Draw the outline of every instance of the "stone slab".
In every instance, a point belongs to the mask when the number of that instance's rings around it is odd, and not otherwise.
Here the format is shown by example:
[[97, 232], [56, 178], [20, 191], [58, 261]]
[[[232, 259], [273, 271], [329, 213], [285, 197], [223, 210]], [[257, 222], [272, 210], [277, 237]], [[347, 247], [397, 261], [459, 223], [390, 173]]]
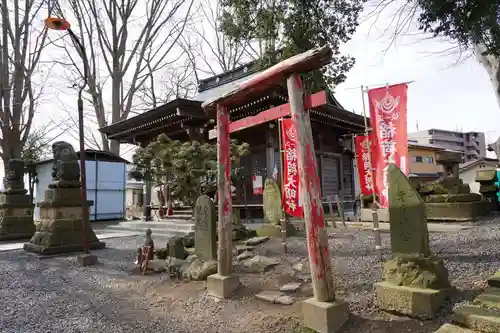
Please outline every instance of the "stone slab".
[[240, 254], [244, 252], [256, 250], [254, 246], [242, 245], [236, 245], [235, 247], [237, 251], [238, 254]]
[[0, 193], [0, 206], [16, 205], [25, 205], [34, 206], [30, 195], [22, 194], [12, 194]]
[[249, 246], [253, 246], [258, 245], [265, 242], [269, 240], [270, 238], [266, 236], [262, 237], [254, 237], [250, 239], [245, 241], [244, 244]]
[[0, 241], [10, 240], [14, 240], [30, 238], [35, 232], [35, 225], [33, 221], [33, 215], [29, 216], [8, 216], [0, 217]]
[[294, 303], [294, 299], [290, 296], [288, 295], [284, 295], [279, 297], [275, 300], [275, 304], [288, 305], [292, 305]]
[[500, 310], [500, 295], [496, 294], [495, 294], [484, 293], [479, 295], [474, 299], [473, 304], [480, 305], [487, 308], [493, 309]]
[[[82, 244], [69, 245], [46, 247], [47, 246], [38, 245], [30, 243], [25, 243], [23, 247], [25, 251], [33, 252], [44, 255], [51, 255], [56, 254], [69, 253], [82, 252], [84, 249]], [[89, 250], [96, 250], [105, 248], [105, 243], [98, 241], [89, 243]]]
[[462, 306], [456, 308], [453, 315], [451, 317], [452, 321], [462, 326], [464, 326], [470, 329], [478, 331], [482, 333], [496, 333], [500, 332], [500, 312], [494, 310], [477, 307]]
[[488, 278], [487, 282], [490, 287], [500, 288], [500, 272], [497, 272], [492, 276]]
[[477, 331], [475, 331], [469, 330], [469, 329], [449, 324], [445, 324], [439, 328], [435, 333], [481, 333]]
[[255, 253], [252, 251], [246, 251], [241, 253], [235, 258], [239, 261], [242, 261], [248, 259], [249, 259], [255, 256]]
[[47, 188], [44, 193], [44, 201], [50, 202], [65, 201], [81, 201], [81, 188]]
[[84, 267], [91, 266], [97, 264], [98, 260], [97, 256], [89, 253], [87, 253], [78, 256], [77, 260], [80, 265]]
[[280, 291], [285, 292], [296, 292], [301, 287], [302, 283], [300, 282], [290, 282], [280, 287]]
[[313, 298], [311, 298], [302, 302], [302, 309], [304, 324], [307, 327], [321, 333], [337, 333], [348, 320], [350, 315], [348, 303], [340, 300], [336, 300], [331, 302], [320, 302]]
[[279, 297], [284, 296], [284, 294], [278, 291], [263, 291], [255, 295], [256, 298], [263, 301], [271, 303], [275, 303], [275, 302]]
[[[36, 205], [41, 208], [47, 208], [66, 207], [81, 207], [82, 205], [82, 201], [80, 200], [60, 200], [58, 201], [47, 201], [37, 202]], [[94, 202], [90, 200], [87, 201], [87, 206], [90, 207], [94, 205]]]
[[212, 296], [223, 299], [228, 298], [237, 290], [240, 284], [238, 275], [224, 276], [218, 274], [214, 274], [207, 277], [207, 293]]
[[[25, 233], [4, 234], [0, 234], [0, 241], [17, 240], [28, 239], [32, 237], [33, 233], [29, 232], [27, 232]], [[34, 232], [34, 227], [33, 230]]]
[[374, 285], [378, 305], [382, 310], [399, 313], [413, 317], [424, 319], [429, 319], [433, 318], [440, 307], [453, 290], [439, 290], [397, 286], [386, 282], [381, 282]]

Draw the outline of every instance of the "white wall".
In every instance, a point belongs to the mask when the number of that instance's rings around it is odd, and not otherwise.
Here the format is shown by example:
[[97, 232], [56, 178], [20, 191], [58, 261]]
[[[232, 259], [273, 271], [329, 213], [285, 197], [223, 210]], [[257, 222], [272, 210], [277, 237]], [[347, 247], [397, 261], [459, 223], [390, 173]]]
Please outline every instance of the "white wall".
[[471, 193], [475, 193], [480, 194], [479, 189], [480, 185], [479, 183], [475, 181], [477, 171], [482, 170], [496, 170], [496, 167], [490, 165], [486, 163], [480, 163], [472, 167], [459, 173], [459, 178], [463, 180], [464, 184], [469, 184], [471, 192]]
[[459, 173], [459, 178], [463, 180], [464, 184], [469, 184], [471, 192], [471, 193], [475, 193], [479, 194], [479, 188], [480, 184], [477, 182], [475, 182], [476, 175], [476, 171], [480, 168], [474, 167], [467, 170]]

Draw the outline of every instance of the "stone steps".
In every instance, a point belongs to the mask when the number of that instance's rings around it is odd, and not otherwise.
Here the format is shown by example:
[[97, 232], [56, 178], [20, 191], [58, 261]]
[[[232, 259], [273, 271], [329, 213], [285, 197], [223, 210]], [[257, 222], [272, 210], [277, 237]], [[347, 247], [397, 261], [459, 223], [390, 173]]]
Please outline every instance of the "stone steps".
[[460, 325], [473, 330], [479, 331], [483, 333], [496, 333], [500, 332], [500, 312], [495, 310], [479, 307], [466, 306], [462, 306], [455, 309], [452, 317], [452, 321]]
[[167, 221], [128, 221], [120, 222], [117, 224], [107, 226], [106, 229], [120, 231], [135, 232], [141, 235], [145, 234], [145, 233], [148, 228], [151, 229], [153, 237], [164, 237], [169, 238], [175, 236], [183, 236], [188, 234], [194, 231], [194, 223], [189, 223], [185, 220], [176, 220], [172, 219]]
[[193, 216], [193, 211], [191, 207], [179, 207], [174, 209], [173, 210], [173, 215], [167, 216], [166, 214], [163, 218], [163, 220], [177, 220], [181, 219], [184, 220], [188, 220], [192, 218]]
[[445, 324], [439, 328], [435, 333], [479, 333], [481, 332], [473, 331], [468, 329], [453, 325], [449, 324]]
[[496, 333], [500, 332], [500, 287], [500, 274], [498, 273], [488, 279], [488, 283], [489, 287], [485, 289], [483, 293], [479, 295], [473, 300], [472, 305], [465, 305], [455, 308], [450, 320], [461, 327], [458, 327], [451, 325], [441, 327], [436, 333], [470, 333], [480, 332], [483, 333]]

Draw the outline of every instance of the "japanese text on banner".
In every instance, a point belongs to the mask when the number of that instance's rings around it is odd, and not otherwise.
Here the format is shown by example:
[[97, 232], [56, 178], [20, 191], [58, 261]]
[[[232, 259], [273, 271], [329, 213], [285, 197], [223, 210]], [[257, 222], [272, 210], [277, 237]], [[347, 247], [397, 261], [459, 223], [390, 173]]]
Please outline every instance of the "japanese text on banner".
[[296, 132], [292, 124], [292, 119], [283, 119], [282, 124], [282, 137], [284, 154], [283, 181], [284, 183], [282, 196], [283, 206], [286, 213], [292, 216], [299, 217], [303, 217], [303, 211], [300, 192], [300, 184], [298, 171], [297, 158]]
[[370, 171], [371, 166], [370, 164], [371, 160], [369, 154], [371, 153], [370, 149], [371, 141], [368, 137], [364, 136], [356, 136], [356, 147], [355, 147], [357, 159], [357, 167], [360, 184], [361, 194], [365, 196], [371, 195], [373, 194], [374, 186], [373, 174], [371, 170]]
[[383, 209], [388, 207], [388, 185], [387, 172], [389, 164], [395, 163], [407, 176], [408, 172], [407, 117], [407, 84], [400, 84], [369, 90], [368, 92], [370, 111], [370, 122], [373, 129], [372, 136], [373, 149], [372, 152], [372, 161], [375, 172], [375, 177], [374, 181], [376, 192], [379, 198], [380, 205]]

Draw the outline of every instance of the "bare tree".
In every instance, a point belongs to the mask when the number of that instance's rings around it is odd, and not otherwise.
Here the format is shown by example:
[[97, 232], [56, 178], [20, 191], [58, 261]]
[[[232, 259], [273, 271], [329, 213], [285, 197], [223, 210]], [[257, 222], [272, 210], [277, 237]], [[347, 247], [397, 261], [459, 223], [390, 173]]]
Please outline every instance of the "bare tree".
[[36, 109], [41, 98], [44, 82], [34, 83], [33, 78], [44, 80], [39, 67], [41, 55], [46, 45], [47, 32], [41, 23], [46, 13], [50, 15], [52, 8], [49, 1], [43, 0], [0, 0], [1, 17], [0, 22], [1, 33], [0, 44], [0, 127], [1, 131], [0, 144], [0, 156], [4, 163], [11, 158], [19, 158], [30, 134]]
[[196, 71], [196, 78], [203, 75], [215, 75], [232, 70], [246, 62], [260, 58], [262, 54], [261, 50], [250, 40], [237, 41], [225, 35], [220, 27], [222, 11], [221, 0], [202, 0], [198, 11], [198, 16], [196, 22], [188, 27], [186, 34], [181, 37], [181, 45], [185, 52], [191, 65]]
[[43, 125], [32, 128], [28, 136], [21, 153], [21, 156], [24, 160], [26, 165], [34, 164], [43, 160], [51, 156], [51, 143], [65, 133], [65, 131], [61, 126], [61, 122], [51, 121]]
[[455, 60], [451, 65], [455, 65], [472, 56], [483, 66], [487, 73], [493, 86], [497, 101], [500, 107], [500, 61], [499, 57], [488, 51], [487, 45], [475, 42], [476, 38], [470, 38], [468, 47], [460, 42], [446, 37], [436, 36], [422, 31], [422, 24], [419, 20], [422, 10], [419, 6], [419, 2], [415, 0], [411, 1], [393, 0], [368, 0], [369, 12], [368, 17], [374, 19], [374, 24], [380, 21], [380, 16], [392, 10], [391, 19], [386, 22], [384, 27], [383, 34], [390, 37], [389, 42], [385, 51], [392, 47], [398, 38], [409, 35], [421, 34], [422, 39], [438, 39], [446, 45], [440, 50], [431, 54], [436, 55], [454, 56]]
[[162, 71], [155, 71], [151, 66], [150, 58], [153, 52], [151, 49], [146, 53], [145, 60], [148, 73], [149, 71], [148, 79], [140, 88], [138, 92], [138, 98], [142, 101], [142, 105], [138, 108], [138, 112], [132, 111], [130, 113], [140, 113], [141, 110], [146, 110], [157, 107], [170, 101], [177, 98], [190, 98], [196, 93], [198, 80], [196, 72], [188, 57], [185, 56], [185, 52], [177, 59], [166, 65]]
[[[88, 59], [84, 60], [89, 70], [88, 85], [89, 101], [93, 107], [98, 128], [126, 119], [135, 105], [137, 92], [145, 85], [153, 74], [164, 69], [174, 54], [178, 40], [184, 31], [191, 15], [194, 0], [129, 0], [125, 1], [111, 0], [102, 1], [96, 0], [70, 0], [68, 8], [60, 7], [61, 16], [67, 10], [76, 23], [76, 31], [82, 39], [82, 43], [87, 51]], [[55, 60], [66, 67], [67, 78], [72, 84], [81, 81], [84, 69], [74, 65], [79, 63], [79, 57], [68, 44], [64, 42], [55, 44], [65, 50], [65, 59]], [[110, 140], [101, 134], [102, 149], [118, 154], [120, 149], [119, 142]]]

